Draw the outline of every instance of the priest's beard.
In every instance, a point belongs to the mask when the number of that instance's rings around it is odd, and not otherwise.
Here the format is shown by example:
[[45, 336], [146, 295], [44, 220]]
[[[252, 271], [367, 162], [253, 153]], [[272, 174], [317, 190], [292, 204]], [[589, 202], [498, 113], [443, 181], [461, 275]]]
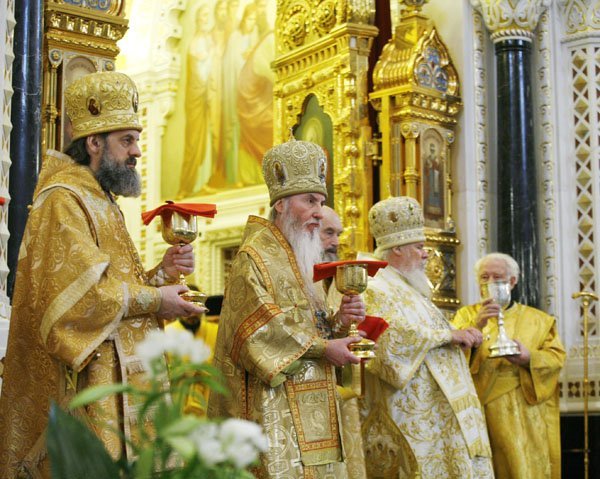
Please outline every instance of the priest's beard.
[[433, 294], [433, 290], [432, 285], [425, 272], [425, 268], [424, 264], [415, 267], [410, 270], [406, 271], [402, 271], [401, 273], [413, 288], [415, 289], [424, 296], [428, 298], [431, 298]]
[[323, 251], [318, 229], [310, 231], [305, 228], [311, 224], [319, 224], [318, 220], [310, 220], [302, 224], [288, 213], [288, 204], [287, 202], [281, 215], [281, 222], [282, 232], [290, 244], [293, 251], [311, 301], [316, 309], [324, 309], [324, 304], [323, 299], [317, 294], [317, 290], [313, 282], [313, 269], [314, 265], [322, 262]]
[[135, 165], [137, 161], [136, 157], [131, 157], [123, 162], [117, 161], [108, 151], [106, 145], [102, 154], [100, 165], [96, 174], [96, 177], [102, 188], [106, 191], [112, 192], [116, 195], [128, 197], [138, 197], [141, 193], [141, 179], [138, 172], [134, 168], [130, 168], [128, 165]]
[[331, 248], [323, 250], [323, 256], [322, 261], [327, 262], [333, 262], [338, 261], [337, 249]]

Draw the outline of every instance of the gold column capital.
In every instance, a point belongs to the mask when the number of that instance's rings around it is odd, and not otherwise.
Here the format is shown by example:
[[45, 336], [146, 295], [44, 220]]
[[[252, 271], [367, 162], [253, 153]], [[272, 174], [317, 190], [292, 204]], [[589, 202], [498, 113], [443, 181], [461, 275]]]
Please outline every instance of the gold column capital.
[[401, 126], [401, 133], [405, 139], [415, 139], [419, 136], [420, 132], [419, 124], [415, 123], [402, 123]]
[[504, 40], [511, 39], [519, 39], [531, 42], [533, 38], [533, 33], [537, 26], [540, 17], [547, 7], [551, 6], [551, 0], [471, 0], [472, 7], [481, 13], [487, 28], [491, 34], [491, 38], [494, 43]]

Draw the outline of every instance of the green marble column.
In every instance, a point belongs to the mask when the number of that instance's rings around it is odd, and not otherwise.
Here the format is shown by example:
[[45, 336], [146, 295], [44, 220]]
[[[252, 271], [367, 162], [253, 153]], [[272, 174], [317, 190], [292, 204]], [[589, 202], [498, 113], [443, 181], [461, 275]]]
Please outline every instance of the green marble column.
[[496, 213], [498, 250], [511, 255], [521, 267], [521, 276], [513, 294], [518, 301], [533, 306], [539, 306], [539, 271], [536, 162], [534, 143], [531, 65], [531, 42], [521, 39], [506, 39], [495, 43], [497, 92], [497, 179], [498, 209]]
[[533, 119], [531, 55], [532, 43], [539, 19], [550, 3], [546, 0], [470, 0], [471, 5], [480, 13], [495, 45], [497, 100], [496, 106], [497, 118], [497, 211], [489, 213], [497, 222], [497, 249], [514, 257], [521, 269], [519, 282], [513, 293], [514, 299], [532, 306], [540, 306], [540, 282], [538, 237], [539, 229], [537, 214], [537, 189]]

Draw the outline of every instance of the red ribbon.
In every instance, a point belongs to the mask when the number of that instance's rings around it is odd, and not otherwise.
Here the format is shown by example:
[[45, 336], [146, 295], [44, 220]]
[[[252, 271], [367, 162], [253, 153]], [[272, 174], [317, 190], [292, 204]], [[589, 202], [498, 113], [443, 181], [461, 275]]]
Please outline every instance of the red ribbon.
[[367, 265], [368, 276], [374, 276], [379, 269], [387, 266], [387, 262], [383, 261], [365, 260], [351, 260], [349, 261], [341, 261], [320, 263], [315, 265], [313, 269], [313, 281], [315, 282], [326, 278], [335, 276], [337, 266], [351, 264], [363, 264]]
[[363, 331], [367, 333], [367, 338], [373, 341], [377, 341], [380, 336], [389, 326], [389, 325], [383, 318], [379, 317], [371, 316], [367, 315], [363, 321], [357, 325], [357, 329]]
[[195, 216], [200, 216], [213, 218], [217, 212], [216, 204], [190, 203], [175, 203], [171, 201], [166, 201], [166, 203], [153, 210], [142, 213], [143, 224], [148, 225], [157, 215], [161, 215], [165, 212], [172, 211]]

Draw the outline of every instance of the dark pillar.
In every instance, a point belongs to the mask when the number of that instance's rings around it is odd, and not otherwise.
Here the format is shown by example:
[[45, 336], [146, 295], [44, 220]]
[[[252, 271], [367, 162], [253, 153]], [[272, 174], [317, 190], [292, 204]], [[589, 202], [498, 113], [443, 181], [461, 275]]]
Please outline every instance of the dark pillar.
[[516, 300], [532, 306], [539, 306], [538, 236], [537, 217], [537, 202], [533, 123], [533, 110], [531, 90], [531, 43], [521, 39], [506, 39], [495, 44], [497, 75], [497, 123], [498, 135], [497, 182], [498, 204], [497, 218], [498, 226], [498, 250], [511, 255], [521, 267], [521, 274], [513, 295]]
[[8, 296], [12, 297], [19, 249], [28, 215], [27, 205], [31, 204], [33, 193], [37, 180], [40, 163], [41, 137], [42, 63], [43, 19], [43, 2], [39, 0], [15, 0], [16, 27], [14, 31], [13, 94], [11, 108], [11, 116], [12, 128], [10, 140], [10, 156], [12, 163], [9, 176], [9, 191], [11, 198], [9, 206], [8, 223], [10, 235], [7, 252], [9, 272], [7, 287]]

